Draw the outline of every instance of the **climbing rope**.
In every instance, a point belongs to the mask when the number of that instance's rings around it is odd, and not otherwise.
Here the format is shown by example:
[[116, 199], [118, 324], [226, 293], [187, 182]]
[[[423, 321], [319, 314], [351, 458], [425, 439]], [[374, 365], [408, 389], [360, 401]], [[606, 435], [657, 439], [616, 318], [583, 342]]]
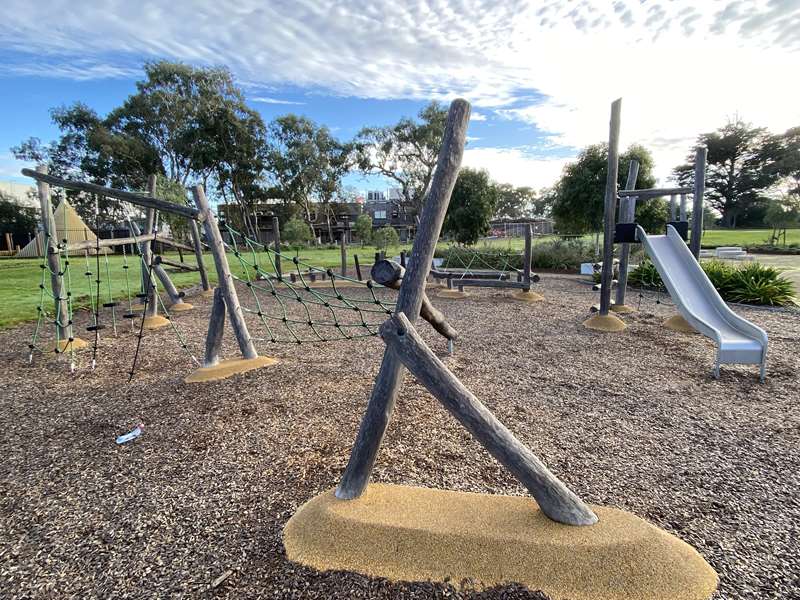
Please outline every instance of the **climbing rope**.
[[[519, 255], [501, 251], [486, 251], [482, 252], [471, 248], [467, 248], [451, 245], [448, 249], [442, 264], [443, 269], [456, 268], [464, 270], [457, 279], [468, 278], [476, 273], [473, 270], [473, 264], [475, 269], [485, 269], [491, 271], [495, 271], [499, 273], [497, 279], [502, 280], [509, 272], [517, 270], [511, 264], [511, 257]], [[495, 264], [492, 264], [486, 259], [490, 256], [495, 257], [500, 257], [502, 261], [502, 266], [498, 269]], [[469, 259], [466, 263], [462, 255], [468, 252]]]
[[[231, 274], [232, 278], [246, 287], [253, 306], [242, 306], [243, 312], [256, 316], [266, 333], [265, 337], [252, 337], [253, 341], [302, 344], [368, 337], [378, 335], [378, 329], [383, 322], [375, 320], [376, 315], [387, 316], [393, 313], [394, 303], [386, 302], [377, 297], [376, 290], [384, 287], [371, 281], [363, 281], [337, 274], [332, 270], [309, 265], [296, 256], [286, 257], [268, 245], [261, 243], [226, 225], [230, 240], [226, 247], [237, 258], [242, 275]], [[315, 288], [309, 280], [318, 276], [328, 276], [330, 290]], [[343, 293], [344, 283], [367, 292], [365, 297], [348, 296]], [[285, 263], [291, 263], [292, 268], [285, 272]]]

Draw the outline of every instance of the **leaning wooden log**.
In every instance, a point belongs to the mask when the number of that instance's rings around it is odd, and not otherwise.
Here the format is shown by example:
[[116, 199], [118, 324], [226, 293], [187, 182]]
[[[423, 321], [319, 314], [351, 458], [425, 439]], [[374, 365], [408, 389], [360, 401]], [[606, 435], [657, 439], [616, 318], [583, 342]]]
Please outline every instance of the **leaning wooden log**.
[[[406, 271], [403, 266], [393, 261], [383, 260], [373, 265], [371, 272], [372, 281], [396, 290], [401, 289], [402, 281]], [[423, 299], [420, 311], [420, 316], [431, 324], [435, 330], [448, 340], [455, 341], [458, 337], [458, 333], [446, 320], [442, 312], [435, 308], [428, 298], [427, 294], [423, 294]]]
[[382, 338], [403, 364], [485, 448], [490, 454], [510, 471], [532, 494], [543, 512], [554, 521], [570, 525], [592, 525], [598, 520], [592, 510], [547, 469], [537, 456], [515, 438], [513, 434], [484, 406], [438, 358], [424, 342], [404, 313], [398, 313], [381, 326], [380, 331]]
[[523, 281], [516, 281], [489, 279], [454, 278], [452, 280], [454, 285], [460, 287], [483, 287], [504, 288], [521, 289], [525, 290], [531, 288], [530, 283], [526, 283]]
[[[423, 299], [425, 284], [447, 209], [463, 156], [470, 111], [470, 104], [462, 99], [456, 99], [450, 105], [435, 172], [423, 204], [425, 208], [420, 220], [408, 266], [398, 298], [396, 310], [405, 314], [412, 323], [419, 314]], [[377, 378], [347, 466], [336, 492], [337, 498], [348, 499], [359, 497], [367, 486], [379, 448], [392, 414], [398, 390], [402, 380], [402, 364], [394, 353], [387, 349], [384, 354]]]
[[155, 257], [156, 264], [162, 264], [180, 269], [185, 271], [189, 271], [194, 272], [199, 270], [198, 266], [182, 262], [178, 262], [167, 259], [160, 255]]
[[618, 193], [619, 198], [632, 196], [636, 196], [638, 200], [646, 200], [651, 198], [683, 194], [692, 193], [693, 188], [685, 187], [679, 187], [677, 188], [658, 188], [638, 189], [620, 190]]
[[73, 181], [24, 168], [21, 173], [36, 180], [66, 189], [100, 195], [128, 202], [143, 207], [180, 215], [202, 221], [201, 212], [191, 207], [178, 204], [139, 193], [115, 189], [85, 182]]
[[211, 288], [208, 277], [203, 258], [202, 248], [202, 244], [196, 220], [191, 219], [189, 222], [190, 233], [192, 242], [192, 246], [201, 280], [201, 286], [204, 292], [208, 292]]
[[210, 315], [207, 335], [203, 367], [211, 367], [216, 365], [220, 362], [220, 358], [225, 320], [225, 314], [226, 310], [224, 296], [222, 288], [217, 287], [214, 291], [212, 310]]
[[73, 252], [88, 250], [92, 250], [99, 246], [101, 248], [113, 247], [123, 245], [130, 245], [145, 241], [150, 241], [157, 237], [153, 234], [146, 234], [133, 237], [117, 238], [94, 240], [86, 240], [70, 243], [66, 245], [66, 251]]

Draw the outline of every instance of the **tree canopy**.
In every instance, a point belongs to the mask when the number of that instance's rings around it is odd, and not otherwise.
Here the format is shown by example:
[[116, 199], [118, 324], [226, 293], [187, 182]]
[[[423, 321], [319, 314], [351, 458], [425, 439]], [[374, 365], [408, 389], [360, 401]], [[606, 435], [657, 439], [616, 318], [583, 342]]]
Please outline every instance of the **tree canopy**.
[[[566, 166], [560, 179], [553, 188], [553, 199], [552, 212], [557, 230], [562, 233], [580, 233], [595, 232], [602, 229], [604, 213], [604, 201], [607, 172], [608, 149], [607, 144], [598, 144], [587, 147], [579, 155], [576, 161]], [[651, 153], [641, 145], [633, 145], [620, 155], [618, 181], [619, 189], [624, 189], [631, 160], [637, 160], [640, 164], [636, 188], [649, 188], [654, 186], [656, 180], [653, 174], [654, 162]], [[653, 228], [656, 214], [667, 214], [659, 208], [659, 204], [663, 207], [663, 200], [650, 200], [637, 204], [636, 219], [648, 228]]]
[[12, 199], [0, 193], [0, 234], [10, 233], [14, 238], [15, 243], [21, 244], [28, 240], [27, 236], [35, 231], [37, 227], [36, 211], [32, 208], [21, 206]]
[[487, 235], [498, 198], [498, 189], [485, 170], [478, 170], [462, 167], [455, 184], [443, 226], [443, 231], [454, 236], [457, 242], [469, 245], [475, 244], [480, 237]]

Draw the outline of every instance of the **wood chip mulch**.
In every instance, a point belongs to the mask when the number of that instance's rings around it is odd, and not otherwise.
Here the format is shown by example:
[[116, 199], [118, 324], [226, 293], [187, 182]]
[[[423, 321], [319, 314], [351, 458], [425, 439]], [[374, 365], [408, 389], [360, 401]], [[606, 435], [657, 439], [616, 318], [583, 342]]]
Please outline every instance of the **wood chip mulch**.
[[[287, 562], [281, 540], [282, 527], [301, 503], [336, 484], [344, 467], [384, 349], [379, 338], [310, 345], [258, 344], [262, 353], [280, 358], [279, 364], [225, 381], [188, 386], [181, 380], [194, 367], [168, 328], [146, 333], [134, 381], [127, 384], [136, 338], [124, 321], [118, 335], [101, 338], [97, 369], [89, 369], [91, 351], [80, 352], [75, 375], [64, 357], [40, 356], [26, 362], [32, 324], [0, 331], [0, 598], [546, 598], [513, 585], [478, 592], [469, 582], [431, 583], [390, 582], [344, 572], [321, 573]], [[599, 334], [580, 326], [596, 296], [578, 278], [545, 275], [536, 287], [547, 299], [537, 305], [514, 302], [503, 291], [478, 290], [465, 300], [432, 299], [462, 334], [448, 365], [487, 406], [586, 501], [630, 510], [694, 545], [721, 576], [718, 598], [800, 598], [800, 495], [800, 312], [736, 307], [737, 312], [765, 328], [770, 336], [768, 382], [759, 385], [756, 366], [724, 366], [719, 381], [710, 376], [715, 351], [709, 339], [670, 332], [659, 325], [675, 309], [645, 293], [638, 312], [624, 317], [630, 328], [622, 334]], [[407, 376], [373, 476], [376, 481], [519, 496], [526, 492], [411, 378]], [[173, 317], [193, 353], [200, 359], [211, 301], [197, 296], [189, 299], [197, 309]], [[445, 357], [446, 344], [425, 323], [419, 328], [436, 352]], [[145, 430], [138, 440], [118, 447], [114, 439], [142, 422]], [[87, 313], [76, 315], [77, 329], [88, 340]], [[236, 357], [235, 343], [228, 329], [225, 343], [226, 357]], [[248, 318], [255, 337], [260, 327], [256, 319]]]

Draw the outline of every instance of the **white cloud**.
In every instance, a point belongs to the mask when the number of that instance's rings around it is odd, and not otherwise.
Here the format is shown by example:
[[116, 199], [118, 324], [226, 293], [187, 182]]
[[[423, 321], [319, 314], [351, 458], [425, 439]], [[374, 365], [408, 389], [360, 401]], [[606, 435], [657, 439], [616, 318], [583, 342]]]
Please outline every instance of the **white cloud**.
[[199, 64], [228, 64], [238, 78], [271, 91], [286, 86], [340, 95], [384, 99], [465, 97], [481, 110], [472, 119], [480, 122], [488, 110], [529, 123], [553, 135], [548, 142], [574, 148], [606, 139], [609, 103], [623, 96], [622, 145], [637, 141], [654, 148], [658, 172], [663, 177], [681, 160], [698, 133], [717, 127], [734, 114], [777, 131], [800, 123], [800, 83], [795, 75], [800, 58], [800, 4], [795, 0], [722, 0], [715, 2], [679, 0], [658, 4], [636, 0], [556, 2], [552, 0], [416, 0], [412, 2], [361, 0], [335, 4], [318, 0], [240, 0], [235, 3], [216, 0], [153, 0], [144, 4], [113, 0], [79, 3], [57, 0], [32, 4], [23, 0], [5, 0], [0, 47], [15, 54], [14, 62], [0, 64], [0, 71], [82, 78], [120, 76], [144, 59], [171, 58]]
[[250, 101], [261, 103], [277, 105], [303, 105], [306, 104], [302, 102], [285, 100], [269, 97], [258, 96], [249, 98]]
[[485, 114], [477, 112], [478, 111], [472, 111], [470, 117], [470, 121], [485, 121], [487, 120], [487, 116]]
[[563, 168], [570, 160], [563, 158], [550, 158], [528, 154], [525, 148], [506, 148], [494, 147], [472, 148], [467, 147], [462, 164], [468, 167], [487, 170], [495, 181], [499, 183], [507, 183], [517, 186], [529, 186], [535, 189], [539, 189], [551, 185], [560, 175]]

